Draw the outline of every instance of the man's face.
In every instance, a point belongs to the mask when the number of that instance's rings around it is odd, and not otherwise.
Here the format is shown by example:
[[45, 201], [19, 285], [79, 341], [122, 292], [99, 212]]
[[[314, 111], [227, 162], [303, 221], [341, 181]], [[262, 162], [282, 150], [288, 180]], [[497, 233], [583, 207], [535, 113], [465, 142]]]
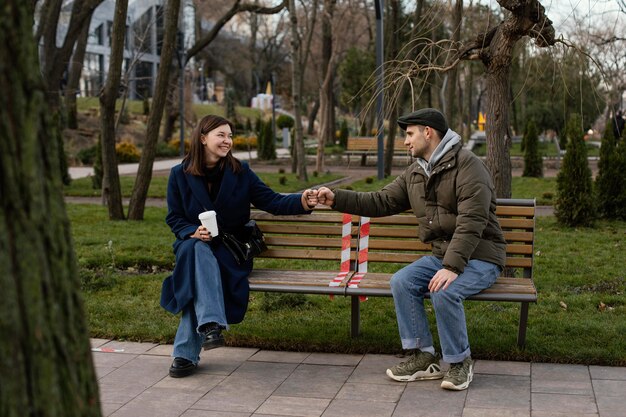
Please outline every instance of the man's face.
[[426, 156], [430, 156], [429, 148], [429, 144], [426, 139], [424, 132], [427, 127], [415, 125], [408, 125], [406, 131], [406, 135], [404, 145], [408, 147], [408, 150], [412, 157], [416, 158], [420, 158], [427, 159]]

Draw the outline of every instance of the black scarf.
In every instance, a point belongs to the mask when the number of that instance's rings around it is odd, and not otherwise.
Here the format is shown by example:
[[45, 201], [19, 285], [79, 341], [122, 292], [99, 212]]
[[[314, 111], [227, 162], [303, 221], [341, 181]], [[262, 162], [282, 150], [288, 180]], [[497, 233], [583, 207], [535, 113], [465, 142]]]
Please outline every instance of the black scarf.
[[207, 188], [210, 197], [212, 201], [215, 201], [219, 192], [224, 173], [220, 165], [222, 165], [217, 163], [215, 167], [211, 168], [204, 167], [203, 169], [205, 180], [206, 185], [207, 183]]

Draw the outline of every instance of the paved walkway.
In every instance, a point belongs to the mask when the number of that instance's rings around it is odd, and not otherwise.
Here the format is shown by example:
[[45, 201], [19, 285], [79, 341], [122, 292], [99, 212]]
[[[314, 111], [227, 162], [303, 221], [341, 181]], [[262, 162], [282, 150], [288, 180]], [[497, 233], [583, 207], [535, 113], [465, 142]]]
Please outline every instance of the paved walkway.
[[186, 378], [173, 379], [167, 375], [173, 346], [92, 339], [93, 356], [99, 381], [101, 403], [104, 415], [116, 417], [226, 417], [313, 416], [332, 417], [473, 416], [488, 417], [603, 416], [624, 416], [626, 408], [626, 368], [518, 362], [477, 361], [473, 383], [468, 390], [460, 392], [445, 391], [439, 387], [440, 381], [398, 383], [387, 378], [383, 370], [401, 360], [395, 356], [374, 354], [358, 355], [266, 351], [252, 348], [221, 348], [201, 353], [202, 360], [196, 373]]

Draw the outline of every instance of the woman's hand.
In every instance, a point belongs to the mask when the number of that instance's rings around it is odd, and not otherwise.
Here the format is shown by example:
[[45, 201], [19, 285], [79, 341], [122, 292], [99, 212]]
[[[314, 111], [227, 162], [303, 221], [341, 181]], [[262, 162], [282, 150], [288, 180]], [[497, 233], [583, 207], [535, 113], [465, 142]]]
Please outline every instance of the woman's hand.
[[206, 242], [213, 240], [212, 239], [211, 233], [209, 232], [207, 228], [201, 225], [198, 228], [191, 236], [191, 238], [194, 238], [199, 239]]
[[317, 190], [309, 189], [307, 189], [302, 193], [301, 200], [302, 205], [305, 210], [313, 210], [317, 204], [318, 203], [317, 194]]

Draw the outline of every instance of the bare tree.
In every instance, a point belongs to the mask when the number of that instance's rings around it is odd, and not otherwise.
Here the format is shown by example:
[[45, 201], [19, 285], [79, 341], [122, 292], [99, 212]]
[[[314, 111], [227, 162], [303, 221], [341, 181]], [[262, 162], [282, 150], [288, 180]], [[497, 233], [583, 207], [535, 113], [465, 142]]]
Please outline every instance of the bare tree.
[[100, 135], [102, 154], [103, 179], [102, 184], [102, 199], [108, 205], [109, 218], [113, 220], [123, 220], [124, 216], [120, 183], [115, 146], [116, 142], [115, 121], [115, 107], [119, 92], [121, 77], [121, 70], [124, 57], [125, 24], [128, 6], [128, 0], [116, 0], [113, 24], [111, 34], [111, 52], [107, 77], [105, 85], [100, 94], [100, 111], [101, 130]]
[[0, 359], [3, 369], [0, 378], [0, 414], [4, 416], [42, 416], [95, 417], [100, 415], [97, 382], [91, 354], [87, 325], [80, 293], [80, 282], [73, 248], [69, 222], [65, 209], [59, 165], [59, 147], [55, 139], [61, 135], [58, 126], [50, 117], [50, 110], [44, 100], [47, 85], [42, 81], [38, 60], [37, 44], [33, 38], [33, 1], [3, 0], [0, 16], [0, 62], [3, 68], [0, 72], [0, 107], [4, 110], [0, 122], [0, 263], [0, 284], [5, 299], [0, 308]]
[[[302, 119], [302, 100], [303, 78], [309, 56], [311, 42], [317, 14], [318, 0], [313, 0], [310, 10], [311, 16], [304, 31], [306, 37], [304, 41], [302, 36], [298, 28], [298, 16], [295, 0], [289, 0], [289, 9], [291, 25], [292, 79], [292, 98], [294, 107], [295, 119], [295, 152], [298, 177], [301, 180], [308, 181], [306, 166], [306, 158], [304, 146], [304, 141]], [[302, 2], [302, 7], [306, 10], [306, 5]], [[307, 16], [308, 12], [303, 15]]]
[[149, 116], [146, 136], [135, 182], [130, 200], [128, 218], [132, 220], [143, 220], [147, 193], [152, 176], [152, 172], [161, 121], [167, 93], [167, 86], [170, 75], [171, 63], [173, 59], [176, 42], [177, 27], [180, 7], [180, 0], [169, 0], [166, 5], [164, 16], [165, 24], [161, 56], [161, 60], [157, 77], [151, 112]]
[[89, 36], [89, 22], [83, 26], [81, 34], [77, 40], [76, 45], [68, 70], [68, 80], [65, 92], [65, 102], [67, 113], [67, 127], [71, 129], [75, 129], [78, 127], [77, 116], [77, 102], [76, 98], [80, 89], [79, 85], [85, 56], [86, 48]]
[[334, 86], [334, 78], [337, 56], [333, 54], [333, 17], [336, 4], [336, 0], [324, 0], [322, 19], [322, 81], [320, 87], [320, 107], [321, 115], [320, 130], [318, 134], [318, 144], [316, 162], [316, 171], [320, 173], [324, 173], [325, 144], [334, 142], [335, 123]]

